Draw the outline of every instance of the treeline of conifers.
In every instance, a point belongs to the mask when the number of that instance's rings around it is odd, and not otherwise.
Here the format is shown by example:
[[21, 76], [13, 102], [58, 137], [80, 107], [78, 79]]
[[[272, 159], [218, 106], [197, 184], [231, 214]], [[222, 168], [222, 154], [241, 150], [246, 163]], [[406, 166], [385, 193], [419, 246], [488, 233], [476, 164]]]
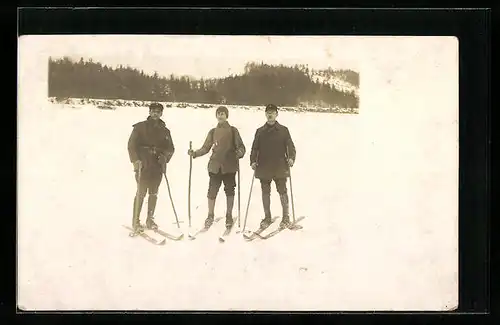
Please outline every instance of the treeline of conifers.
[[[60, 59], [49, 58], [49, 97], [74, 98], [116, 99], [171, 102], [243, 105], [264, 105], [270, 102], [280, 106], [294, 106], [304, 103], [314, 103], [321, 102], [334, 107], [358, 107], [359, 97], [353, 92], [342, 91], [325, 82], [317, 82], [312, 79], [313, 72], [305, 65], [286, 66], [250, 62], [245, 65], [244, 73], [240, 75], [233, 75], [222, 78], [200, 79], [193, 79], [186, 76], [176, 76], [172, 74], [168, 77], [161, 76], [156, 72], [152, 75], [128, 66], [109, 67], [98, 62], [81, 58], [78, 62], [65, 57]], [[329, 69], [318, 72], [323, 78], [327, 79], [336, 76], [354, 85], [359, 85], [359, 75], [351, 70], [335, 70]]]

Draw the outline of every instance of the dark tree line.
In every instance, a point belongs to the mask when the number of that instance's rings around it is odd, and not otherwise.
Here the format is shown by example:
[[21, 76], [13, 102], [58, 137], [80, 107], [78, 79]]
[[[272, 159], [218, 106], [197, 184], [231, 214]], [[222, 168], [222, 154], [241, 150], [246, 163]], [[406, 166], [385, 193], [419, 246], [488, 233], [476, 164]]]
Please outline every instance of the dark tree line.
[[[224, 78], [200, 79], [192, 79], [188, 77], [171, 75], [167, 77], [161, 76], [157, 73], [149, 75], [140, 70], [126, 66], [120, 66], [113, 68], [91, 60], [85, 61], [83, 58], [76, 62], [66, 57], [61, 59], [49, 59], [49, 97], [64, 97], [161, 101], [216, 104], [221, 103], [241, 105], [263, 105], [269, 103], [274, 103], [281, 106], [295, 106], [303, 102], [322, 102], [332, 106], [349, 107], [358, 107], [358, 97], [352, 92], [344, 92], [325, 82], [314, 82], [311, 78], [312, 73], [307, 66], [301, 65], [289, 66], [260, 63], [247, 63], [243, 74], [228, 76]], [[350, 70], [333, 70], [329, 69], [313, 73], [328, 77], [336, 76], [355, 85], [359, 85], [359, 77], [357, 73]]]

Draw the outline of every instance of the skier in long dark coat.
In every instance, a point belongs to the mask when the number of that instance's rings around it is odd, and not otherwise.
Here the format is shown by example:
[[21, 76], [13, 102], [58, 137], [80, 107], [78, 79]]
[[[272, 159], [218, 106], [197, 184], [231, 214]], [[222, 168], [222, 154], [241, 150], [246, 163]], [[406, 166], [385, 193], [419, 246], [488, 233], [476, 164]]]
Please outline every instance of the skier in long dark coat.
[[216, 199], [222, 183], [224, 183], [224, 189], [226, 196], [226, 227], [231, 228], [233, 224], [232, 212], [234, 204], [235, 188], [236, 184], [235, 175], [238, 170], [238, 160], [244, 157], [246, 149], [237, 128], [229, 124], [227, 120], [229, 113], [227, 107], [223, 106], [219, 106], [216, 111], [216, 117], [219, 123], [208, 132], [203, 146], [197, 150], [189, 150], [187, 154], [195, 158], [200, 157], [208, 153], [212, 148], [212, 154], [209, 160], [207, 168], [209, 176], [209, 183], [207, 196], [208, 200], [208, 216], [205, 221], [205, 227], [210, 227], [214, 220], [214, 210]]
[[264, 125], [256, 130], [251, 150], [250, 161], [251, 168], [255, 171], [255, 178], [259, 179], [261, 184], [262, 198], [262, 202], [265, 216], [260, 225], [263, 228], [268, 227], [271, 222], [270, 199], [271, 183], [273, 180], [279, 193], [283, 216], [280, 225], [281, 228], [287, 228], [291, 226], [289, 215], [289, 200], [287, 190], [287, 179], [290, 175], [290, 168], [294, 164], [296, 156], [296, 149], [288, 128], [277, 122], [278, 110], [277, 106], [273, 104], [268, 104], [265, 109], [265, 113], [267, 121]]
[[163, 106], [159, 103], [152, 103], [149, 107], [149, 115], [146, 120], [133, 125], [133, 129], [128, 141], [128, 150], [130, 162], [132, 162], [134, 167], [135, 176], [138, 186], [138, 190], [134, 200], [134, 208], [132, 226], [135, 232], [140, 232], [144, 230], [140, 222], [140, 214], [145, 196], [149, 191], [146, 227], [150, 229], [157, 229], [158, 227], [154, 220], [154, 214], [156, 206], [159, 186], [162, 180], [163, 174], [166, 170], [166, 165], [171, 159], [175, 150], [170, 130], [166, 127], [165, 122], [160, 118], [163, 114]]

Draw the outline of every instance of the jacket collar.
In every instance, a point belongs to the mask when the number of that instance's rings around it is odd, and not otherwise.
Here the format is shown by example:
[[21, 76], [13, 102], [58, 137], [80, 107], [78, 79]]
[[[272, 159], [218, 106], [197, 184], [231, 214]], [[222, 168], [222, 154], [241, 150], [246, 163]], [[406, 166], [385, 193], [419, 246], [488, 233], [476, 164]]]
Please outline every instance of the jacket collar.
[[276, 128], [280, 126], [279, 122], [278, 121], [274, 121], [276, 122], [272, 125], [271, 125], [266, 122], [265, 121], [264, 127], [267, 128]]
[[[162, 119], [158, 119], [158, 123], [162, 126], [163, 126], [167, 125], [165, 123]], [[149, 115], [146, 120], [146, 121], [150, 123], [154, 122], [154, 121]]]
[[226, 122], [219, 123], [217, 124], [217, 128], [226, 128], [230, 127], [230, 125], [228, 121], [224, 121]]

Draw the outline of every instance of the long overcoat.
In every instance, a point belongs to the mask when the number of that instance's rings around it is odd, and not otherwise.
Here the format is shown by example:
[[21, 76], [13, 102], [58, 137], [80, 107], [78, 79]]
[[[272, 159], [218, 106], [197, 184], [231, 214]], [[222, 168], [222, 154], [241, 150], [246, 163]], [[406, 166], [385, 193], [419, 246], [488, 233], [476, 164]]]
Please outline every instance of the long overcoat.
[[144, 121], [140, 122], [133, 125], [133, 129], [128, 141], [128, 148], [129, 158], [132, 163], [138, 160], [142, 162], [144, 176], [157, 173], [165, 170], [167, 164], [171, 159], [175, 151], [173, 141], [170, 130], [166, 126], [164, 121], [160, 119], [155, 121], [149, 117]]
[[259, 179], [264, 179], [269, 180], [289, 177], [290, 171], [287, 159], [292, 158], [295, 162], [296, 154], [296, 149], [288, 128], [280, 124], [276, 121], [273, 125], [267, 123], [256, 130], [252, 146], [250, 157], [250, 164], [256, 162], [257, 166], [255, 172], [255, 177]]

